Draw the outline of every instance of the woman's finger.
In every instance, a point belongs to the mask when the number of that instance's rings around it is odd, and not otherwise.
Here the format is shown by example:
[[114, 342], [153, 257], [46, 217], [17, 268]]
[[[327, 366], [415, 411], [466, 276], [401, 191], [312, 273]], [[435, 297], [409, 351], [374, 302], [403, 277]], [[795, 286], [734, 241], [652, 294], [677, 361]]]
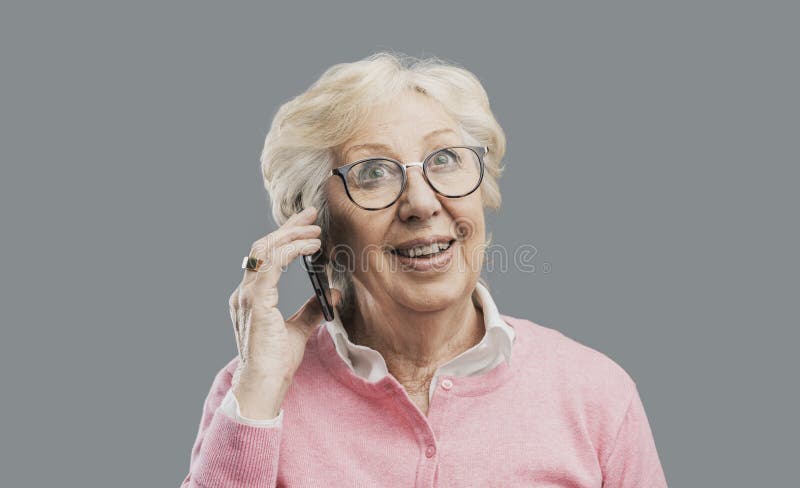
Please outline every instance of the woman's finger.
[[266, 236], [266, 244], [267, 248], [275, 248], [297, 239], [317, 238], [321, 233], [321, 228], [317, 225], [309, 224], [311, 225], [299, 225], [287, 227], [282, 227]]
[[286, 228], [295, 226], [300, 225], [305, 225], [313, 223], [317, 216], [317, 209], [313, 206], [305, 209], [292, 215], [280, 228]]
[[[271, 250], [293, 240], [318, 237], [321, 232], [321, 227], [312, 224], [316, 215], [316, 210], [312, 207], [292, 216], [285, 224], [275, 231], [270, 233], [254, 242], [248, 255], [254, 258], [261, 260], [261, 266], [267, 265], [270, 258]], [[246, 268], [244, 272], [243, 283], [250, 283], [254, 281], [256, 276], [260, 271], [260, 267], [258, 272]]]
[[321, 245], [321, 240], [316, 238], [310, 239], [299, 239], [290, 242], [271, 250], [268, 256], [268, 260], [259, 270], [256, 279], [249, 283], [260, 288], [276, 286], [282, 273], [289, 265], [294, 260], [301, 255], [309, 255], [314, 253], [320, 249]]

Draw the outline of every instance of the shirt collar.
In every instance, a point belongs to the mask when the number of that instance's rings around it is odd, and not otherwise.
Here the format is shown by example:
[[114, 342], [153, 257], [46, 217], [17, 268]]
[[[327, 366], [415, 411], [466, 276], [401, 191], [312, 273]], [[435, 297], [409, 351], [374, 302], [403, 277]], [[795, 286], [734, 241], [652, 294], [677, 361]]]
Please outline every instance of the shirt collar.
[[[476, 372], [485, 370], [486, 364], [495, 364], [502, 359], [510, 363], [515, 330], [503, 320], [489, 291], [482, 283], [478, 282], [472, 296], [474, 301], [482, 310], [486, 332], [480, 342], [439, 368], [449, 367], [451, 371], [466, 372]], [[388, 374], [388, 369], [382, 355], [374, 349], [351, 342], [336, 310], [334, 320], [325, 322], [325, 327], [332, 338], [337, 352], [354, 373], [370, 381], [376, 381]]]
[[501, 317], [497, 307], [488, 289], [482, 283], [478, 282], [473, 295], [483, 312], [484, 320], [487, 333], [493, 333], [497, 335], [501, 350], [507, 362], [511, 361], [512, 348], [515, 336], [515, 332], [513, 328], [506, 323]]

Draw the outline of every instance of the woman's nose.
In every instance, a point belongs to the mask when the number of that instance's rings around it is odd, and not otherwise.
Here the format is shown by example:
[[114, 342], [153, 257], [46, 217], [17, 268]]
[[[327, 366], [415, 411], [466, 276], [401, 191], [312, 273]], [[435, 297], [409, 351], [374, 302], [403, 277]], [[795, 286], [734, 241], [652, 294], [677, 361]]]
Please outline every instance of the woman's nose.
[[430, 186], [426, 180], [420, 166], [407, 168], [407, 180], [405, 189], [398, 202], [399, 206], [398, 210], [401, 220], [426, 220], [438, 214], [441, 209], [441, 203], [438, 198], [437, 194]]

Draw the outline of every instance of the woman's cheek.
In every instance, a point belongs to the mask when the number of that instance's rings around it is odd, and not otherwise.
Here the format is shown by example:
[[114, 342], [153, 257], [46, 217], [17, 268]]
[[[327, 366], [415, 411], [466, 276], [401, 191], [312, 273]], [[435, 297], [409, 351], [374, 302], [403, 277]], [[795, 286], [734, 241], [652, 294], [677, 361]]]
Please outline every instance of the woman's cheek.
[[474, 243], [469, 248], [466, 255], [467, 263], [467, 267], [466, 271], [470, 273], [474, 273], [479, 272], [482, 262], [482, 255], [480, 247]]

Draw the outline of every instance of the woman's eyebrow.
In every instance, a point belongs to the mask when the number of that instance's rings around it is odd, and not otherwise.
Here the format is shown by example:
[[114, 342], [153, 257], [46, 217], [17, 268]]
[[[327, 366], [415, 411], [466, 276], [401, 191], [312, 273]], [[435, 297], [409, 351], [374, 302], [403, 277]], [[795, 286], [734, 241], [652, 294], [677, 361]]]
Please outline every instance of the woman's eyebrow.
[[378, 143], [368, 143], [364, 144], [360, 144], [352, 147], [347, 150], [345, 154], [345, 160], [347, 160], [348, 154], [355, 151], [365, 150], [367, 149], [377, 151], [381, 151], [392, 152], [393, 150], [388, 146], [384, 144]]
[[[354, 151], [363, 150], [367, 149], [377, 151], [384, 151], [390, 154], [393, 150], [390, 146], [380, 143], [366, 143], [353, 146], [345, 152], [345, 157], [346, 161], [349, 154]], [[456, 131], [450, 128], [442, 128], [431, 131], [422, 138], [427, 141], [432, 140], [432, 138], [441, 134], [448, 133], [456, 134]]]
[[424, 140], [429, 140], [434, 137], [441, 134], [446, 133], [450, 133], [457, 134], [455, 133], [457, 132], [450, 128], [440, 128], [442, 129], [437, 129], [433, 131], [432, 131], [425, 136], [424, 135]]

